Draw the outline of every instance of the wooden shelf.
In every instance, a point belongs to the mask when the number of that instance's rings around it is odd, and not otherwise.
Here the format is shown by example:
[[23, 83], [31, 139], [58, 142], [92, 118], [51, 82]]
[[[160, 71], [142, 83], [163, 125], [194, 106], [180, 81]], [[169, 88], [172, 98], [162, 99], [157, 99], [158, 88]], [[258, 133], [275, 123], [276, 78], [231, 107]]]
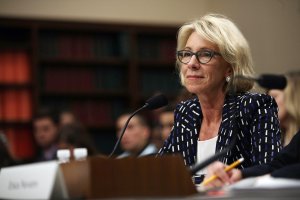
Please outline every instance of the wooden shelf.
[[115, 127], [113, 123], [109, 123], [111, 124], [106, 124], [100, 125], [102, 124], [96, 125], [86, 125], [89, 130], [95, 130], [99, 131], [100, 135], [102, 132], [103, 131], [111, 131], [115, 129]]
[[59, 97], [59, 96], [64, 97], [75, 98], [73, 97], [86, 98], [92, 98], [90, 97], [99, 98], [128, 98], [127, 94], [125, 92], [121, 91], [116, 91], [98, 90], [96, 91], [46, 91], [40, 92], [40, 95], [46, 97]]
[[4, 90], [11, 89], [15, 90], [24, 89], [32, 89], [33, 86], [32, 83], [0, 83], [0, 89], [6, 89]]
[[120, 58], [97, 58], [99, 59], [91, 58], [92, 59], [84, 58], [43, 58], [39, 60], [39, 63], [42, 65], [51, 65], [51, 67], [56, 67], [56, 66], [60, 67], [60, 65], [65, 65], [66, 67], [70, 66], [71, 67], [80, 65], [89, 66], [89, 65], [94, 66], [102, 65], [119, 66], [127, 66], [129, 62], [124, 59]]
[[32, 122], [31, 120], [21, 121], [18, 120], [14, 121], [6, 121], [0, 120], [0, 126], [3, 127], [17, 127], [28, 126], [32, 126]]
[[175, 70], [175, 59], [173, 60], [142, 60], [138, 61], [138, 65], [145, 68], [174, 68]]
[[11, 43], [7, 42], [3, 42], [5, 43], [1, 43], [0, 46], [0, 52], [3, 51], [8, 51], [6, 50], [11, 51], [31, 51], [31, 47], [30, 44], [22, 44], [18, 43], [17, 45], [13, 45], [12, 47]]
[[[175, 50], [176, 36], [178, 28], [174, 26], [130, 25], [107, 23], [94, 23], [63, 21], [27, 19], [0, 18], [0, 44], [0, 51], [25, 51], [30, 58], [31, 83], [23, 84], [12, 84], [0, 83], [0, 91], [26, 89], [32, 96], [32, 114], [41, 106], [64, 106], [74, 109], [83, 120], [82, 122], [93, 135], [99, 134], [96, 138], [98, 145], [110, 151], [109, 143], [115, 139], [115, 130], [113, 121], [122, 112], [136, 109], [147, 98], [157, 90], [163, 89], [170, 100], [176, 96], [174, 88], [176, 86], [170, 77], [174, 75], [175, 69]], [[26, 126], [30, 127], [32, 122], [0, 122], [0, 124], [9, 127]], [[97, 123], [97, 119], [100, 119], [104, 117], [102, 122]], [[90, 109], [96, 112], [88, 113]], [[90, 89], [84, 90], [86, 85]], [[147, 85], [151, 81], [153, 85]], [[101, 133], [111, 133], [106, 135]], [[143, 95], [149, 93], [149, 96]]]

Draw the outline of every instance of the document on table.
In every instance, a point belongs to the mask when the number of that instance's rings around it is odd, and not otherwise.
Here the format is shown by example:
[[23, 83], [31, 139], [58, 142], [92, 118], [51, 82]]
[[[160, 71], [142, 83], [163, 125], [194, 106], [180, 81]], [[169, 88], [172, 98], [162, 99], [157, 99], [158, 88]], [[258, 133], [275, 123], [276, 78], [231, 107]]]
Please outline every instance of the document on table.
[[278, 188], [284, 188], [299, 187], [300, 189], [300, 180], [296, 179], [276, 178], [273, 177], [269, 175], [265, 175], [265, 176], [249, 178], [242, 180], [234, 184], [227, 187], [227, 189], [231, 190], [238, 189], [244, 189], [263, 188], [267, 189]]

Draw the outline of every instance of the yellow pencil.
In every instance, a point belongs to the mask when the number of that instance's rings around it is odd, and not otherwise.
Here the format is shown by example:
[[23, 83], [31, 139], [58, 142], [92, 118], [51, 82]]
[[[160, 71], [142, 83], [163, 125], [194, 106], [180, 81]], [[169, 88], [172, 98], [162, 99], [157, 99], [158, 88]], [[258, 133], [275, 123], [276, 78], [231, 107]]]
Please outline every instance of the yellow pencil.
[[[240, 164], [244, 161], [244, 158], [241, 158], [239, 159], [230, 165], [225, 168], [225, 172], [227, 172], [234, 168], [235, 167]], [[203, 182], [204, 183], [200, 184], [204, 186], [211, 182], [217, 178], [219, 177], [215, 175], [214, 175], [212, 176]]]

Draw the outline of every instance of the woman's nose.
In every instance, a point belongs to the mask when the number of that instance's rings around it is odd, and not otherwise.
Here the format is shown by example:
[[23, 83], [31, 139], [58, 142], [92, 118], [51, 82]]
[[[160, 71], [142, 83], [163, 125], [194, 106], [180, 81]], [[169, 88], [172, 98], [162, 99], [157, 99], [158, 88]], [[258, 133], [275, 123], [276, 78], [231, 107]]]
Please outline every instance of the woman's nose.
[[197, 59], [195, 55], [193, 55], [187, 65], [188, 67], [189, 68], [194, 69], [198, 69], [200, 66], [200, 64]]

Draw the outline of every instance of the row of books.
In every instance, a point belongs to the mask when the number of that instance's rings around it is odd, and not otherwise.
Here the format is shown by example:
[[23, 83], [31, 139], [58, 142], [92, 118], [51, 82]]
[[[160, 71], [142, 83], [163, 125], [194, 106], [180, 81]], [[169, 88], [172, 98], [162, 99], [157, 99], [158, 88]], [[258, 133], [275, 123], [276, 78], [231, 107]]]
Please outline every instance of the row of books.
[[[45, 91], [50, 92], [83, 92], [110, 91], [122, 91], [127, 90], [127, 74], [124, 68], [103, 68], [105, 67], [97, 69], [93, 68], [78, 68], [72, 69], [66, 68], [48, 68], [45, 73], [44, 77], [44, 85]], [[150, 69], [143, 69], [141, 75], [141, 90], [143, 95], [149, 95], [154, 93], [158, 90], [165, 93], [170, 94], [177, 94], [181, 87], [178, 76], [175, 71], [167, 70], [161, 70], [157, 71]]]
[[19, 51], [15, 50], [17, 51], [6, 51], [0, 52], [0, 83], [13, 84], [25, 84], [30, 82], [31, 78], [31, 73], [29, 57], [27, 53], [23, 51]]
[[111, 115], [112, 111], [112, 107], [110, 103], [106, 102], [87, 101], [85, 102], [77, 102], [73, 103], [72, 107], [74, 112], [81, 122], [87, 126], [99, 126], [112, 125], [113, 123], [112, 117]]
[[115, 100], [111, 101], [105, 100], [92, 100], [94, 101], [89, 101], [73, 102], [71, 106], [76, 116], [78, 116], [82, 123], [83, 123], [87, 126], [95, 127], [104, 126], [109, 127], [114, 125], [115, 120], [126, 108], [126, 104], [124, 101], [120, 100]]
[[30, 91], [23, 89], [21, 90], [5, 90], [1, 91], [0, 96], [0, 121], [9, 122], [22, 121], [27, 122], [31, 120], [32, 116], [32, 95]]
[[21, 160], [28, 159], [33, 157], [35, 152], [35, 148], [33, 136], [32, 132], [30, 128], [26, 128], [22, 127], [23, 128], [6, 128], [1, 130], [4, 134], [6, 136], [8, 148], [11, 155], [15, 160]]
[[157, 38], [142, 38], [139, 43], [138, 46], [138, 55], [141, 60], [162, 60], [171, 61], [175, 60], [176, 42], [176, 40], [165, 39]]
[[179, 92], [182, 87], [180, 84], [179, 78], [175, 71], [173, 72], [166, 70], [162, 71], [162, 70], [157, 71], [149, 70], [143, 70], [141, 76], [142, 83], [141, 84], [141, 92], [143, 96], [148, 96], [153, 94], [157, 92], [160, 92], [171, 95], [175, 95]]
[[121, 35], [117, 34], [87, 35], [78, 35], [74, 34], [70, 35], [63, 34], [59, 35], [55, 34], [43, 34], [40, 39], [40, 44], [39, 51], [42, 58], [55, 58], [66, 59], [70, 58], [83, 59], [87, 59], [109, 57], [123, 57], [128, 55], [128, 49], [123, 46], [126, 42], [122, 41], [128, 39]]
[[74, 69], [66, 68], [46, 68], [44, 76], [44, 85], [45, 91], [51, 92], [55, 91], [62, 92], [84, 92], [102, 90], [110, 90], [108, 91], [124, 89], [126, 73], [125, 75], [125, 69], [117, 68], [102, 67], [97, 69], [95, 68], [90, 69], [88, 68], [72, 68]]
[[126, 83], [128, 75], [127, 72], [124, 68], [120, 68], [104, 67], [105, 68], [100, 68], [96, 70], [96, 88], [98, 89], [102, 89], [111, 91], [115, 90], [119, 90], [123, 89], [127, 87], [127, 83]]
[[58, 92], [62, 92], [66, 91], [71, 92], [85, 91], [92, 90], [95, 88], [95, 83], [94, 85], [95, 79], [93, 78], [93, 74], [90, 70], [83, 68], [79, 69], [61, 68], [47, 68], [43, 77], [42, 75], [42, 82], [44, 77], [45, 84], [44, 82], [44, 85], [45, 91], [51, 92], [53, 91]]
[[1, 25], [0, 30], [0, 40], [1, 38], [0, 46], [1, 48], [4, 47], [3, 49], [28, 49], [28, 48], [30, 45], [30, 30], [25, 28], [17, 28], [12, 26], [8, 27], [2, 27]]
[[[130, 55], [130, 50], [129, 37], [125, 34], [113, 34], [91, 35], [81, 35], [71, 34], [73, 35], [59, 34], [61, 35], [48, 33], [49, 34], [43, 34], [40, 39], [40, 43], [39, 52], [42, 58], [55, 58], [66, 59], [70, 58], [83, 59], [90, 59], [110, 57], [119, 57], [126, 58]], [[151, 59], [160, 60], [175, 60], [176, 43], [176, 39], [167, 39], [163, 37], [142, 37], [137, 39], [138, 47], [138, 57], [142, 60], [147, 60]]]

